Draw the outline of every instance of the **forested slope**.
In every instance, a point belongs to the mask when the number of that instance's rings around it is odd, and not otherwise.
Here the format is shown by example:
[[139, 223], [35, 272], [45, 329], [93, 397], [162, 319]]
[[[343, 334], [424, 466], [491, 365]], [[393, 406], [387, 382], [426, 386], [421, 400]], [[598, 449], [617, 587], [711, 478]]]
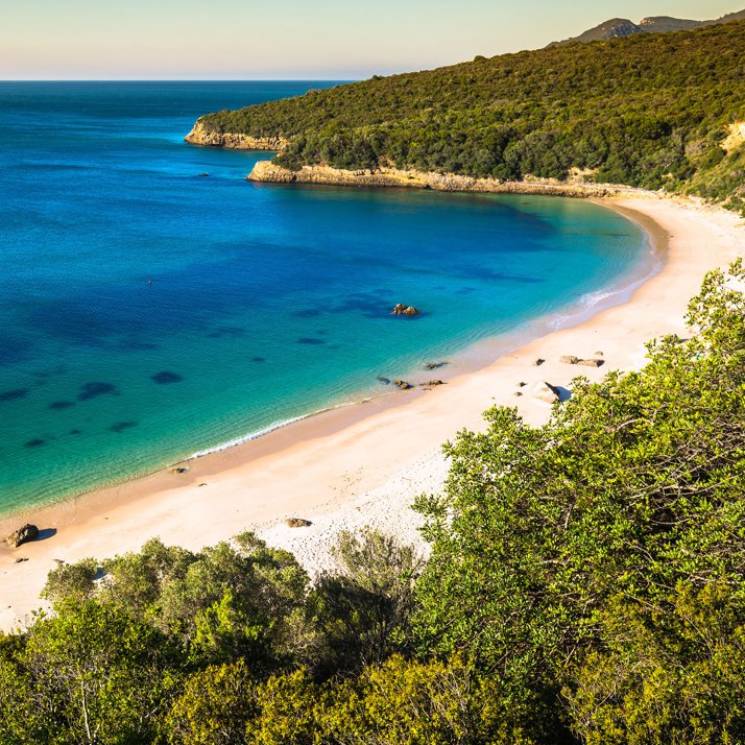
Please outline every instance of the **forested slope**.
[[376, 168], [379, 164], [518, 181], [528, 175], [565, 179], [573, 168], [585, 171], [591, 180], [698, 194], [742, 208], [745, 179], [745, 155], [741, 138], [730, 138], [727, 149], [721, 145], [745, 116], [745, 21], [671, 34], [642, 34], [631, 38], [564, 46], [486, 58], [439, 69], [370, 80], [309, 93], [301, 97], [207, 115], [200, 120], [201, 128], [219, 137], [228, 133], [289, 140], [278, 161], [291, 168], [320, 163], [347, 169]]

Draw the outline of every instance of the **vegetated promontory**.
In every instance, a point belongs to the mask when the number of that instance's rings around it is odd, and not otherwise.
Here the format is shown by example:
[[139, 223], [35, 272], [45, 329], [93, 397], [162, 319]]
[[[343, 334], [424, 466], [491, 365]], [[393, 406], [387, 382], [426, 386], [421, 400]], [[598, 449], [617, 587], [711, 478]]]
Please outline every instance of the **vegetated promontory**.
[[204, 144], [234, 146], [253, 142], [280, 147], [277, 163], [294, 170], [314, 163], [355, 170], [385, 166], [518, 181], [530, 176], [563, 180], [579, 174], [585, 180], [699, 195], [737, 209], [745, 209], [745, 21], [675, 33], [647, 34], [586, 44], [575, 44], [497, 56], [423, 72], [381, 77], [268, 103], [206, 115], [198, 121], [189, 141]]

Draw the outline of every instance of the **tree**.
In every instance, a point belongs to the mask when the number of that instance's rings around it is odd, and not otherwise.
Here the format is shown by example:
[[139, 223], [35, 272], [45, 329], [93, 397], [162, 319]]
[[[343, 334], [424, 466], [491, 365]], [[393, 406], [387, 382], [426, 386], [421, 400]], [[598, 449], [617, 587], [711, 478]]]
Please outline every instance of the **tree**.
[[0, 682], [3, 692], [3, 719], [9, 731], [16, 734], [9, 742], [30, 743], [34, 742], [132, 745], [153, 739], [160, 708], [168, 697], [172, 682], [168, 676], [160, 675], [169, 658], [169, 645], [153, 629], [136, 623], [112, 608], [85, 599], [78, 605], [61, 605], [57, 617], [38, 619], [10, 659], [5, 658], [0, 666]]
[[322, 741], [358, 745], [462, 745], [484, 743], [495, 745], [529, 745], [533, 741], [524, 735], [519, 719], [528, 718], [530, 713], [506, 703], [498, 679], [481, 675], [459, 656], [446, 662], [436, 661], [421, 663], [395, 656], [381, 665], [367, 668], [358, 679], [344, 684], [331, 691], [319, 719]]
[[359, 538], [347, 532], [341, 534], [335, 552], [339, 570], [335, 573], [321, 576], [309, 598], [309, 611], [312, 624], [317, 633], [321, 659], [326, 658], [328, 662], [320, 667], [336, 671], [357, 669], [363, 665], [382, 661], [393, 651], [404, 646], [409, 616], [414, 608], [414, 584], [423, 563], [411, 546], [402, 546], [395, 539], [367, 529]]
[[[687, 342], [671, 337], [650, 345], [648, 365], [638, 373], [611, 373], [601, 384], [575, 380], [573, 400], [556, 410], [546, 427], [530, 428], [512, 410], [494, 409], [487, 413], [488, 431], [479, 434], [464, 432], [446, 450], [453, 461], [444, 496], [420, 499], [418, 507], [427, 517], [426, 535], [433, 543], [432, 555], [416, 591], [421, 607], [415, 620], [421, 655], [467, 649], [484, 669], [499, 672], [515, 701], [532, 701], [538, 718], [545, 717], [545, 727], [556, 732], [570, 724], [560, 697], [560, 687], [573, 677], [578, 655], [605, 648], [605, 622], [616, 598], [651, 607], [678, 607], [670, 588], [689, 587], [699, 593], [714, 583], [728, 597], [719, 599], [737, 620], [745, 618], [745, 542], [741, 533], [745, 518], [745, 299], [740, 289], [745, 278], [742, 263], [735, 263], [727, 276], [718, 271], [706, 277], [701, 294], [692, 302], [689, 320], [700, 332]], [[663, 638], [676, 665], [681, 664], [675, 634]], [[727, 632], [737, 637], [737, 623]]]
[[163, 729], [169, 743], [176, 745], [237, 745], [243, 742], [246, 723], [255, 713], [255, 685], [243, 660], [239, 660], [233, 663], [209, 666], [188, 677], [181, 693], [174, 701], [166, 717]]

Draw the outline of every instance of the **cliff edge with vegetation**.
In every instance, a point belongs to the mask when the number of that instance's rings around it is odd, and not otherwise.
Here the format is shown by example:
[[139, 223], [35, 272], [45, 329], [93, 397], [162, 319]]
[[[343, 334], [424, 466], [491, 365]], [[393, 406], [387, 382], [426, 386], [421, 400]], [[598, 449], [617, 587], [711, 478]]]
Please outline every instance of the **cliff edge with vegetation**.
[[429, 71], [372, 79], [288, 99], [202, 116], [188, 139], [199, 144], [279, 150], [275, 163], [297, 173], [305, 166], [325, 166], [350, 171], [393, 169], [508, 181], [523, 181], [528, 177], [566, 181], [573, 172], [583, 172], [587, 181], [698, 195], [736, 209], [745, 209], [745, 147], [725, 147], [732, 132], [745, 118], [745, 21], [670, 34], [641, 34], [630, 38], [564, 46], [487, 58]]
[[633, 188], [620, 185], [589, 183], [585, 182], [582, 174], [576, 173], [566, 180], [527, 177], [521, 181], [502, 181], [491, 178], [479, 178], [449, 173], [427, 172], [411, 169], [407, 170], [385, 167], [373, 169], [351, 170], [335, 168], [323, 165], [305, 165], [294, 171], [272, 161], [264, 160], [256, 163], [247, 179], [256, 182], [289, 184], [293, 183], [366, 187], [386, 187], [426, 189], [445, 192], [464, 192], [530, 194], [584, 198], [600, 198], [633, 192]]

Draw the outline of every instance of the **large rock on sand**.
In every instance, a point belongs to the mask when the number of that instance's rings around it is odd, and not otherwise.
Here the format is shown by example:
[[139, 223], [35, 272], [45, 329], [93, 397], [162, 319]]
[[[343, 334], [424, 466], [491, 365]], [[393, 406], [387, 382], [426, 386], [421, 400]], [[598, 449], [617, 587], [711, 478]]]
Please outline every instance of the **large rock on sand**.
[[298, 518], [288, 518], [286, 521], [286, 525], [291, 528], [297, 528], [310, 527], [312, 524], [312, 522], [306, 519]]
[[12, 548], [17, 548], [23, 544], [35, 540], [39, 534], [38, 526], [31, 524], [26, 524], [6, 537], [6, 544]]
[[534, 392], [536, 398], [551, 404], [558, 402], [561, 400], [560, 392], [558, 388], [547, 382], [545, 382], [537, 385]]

